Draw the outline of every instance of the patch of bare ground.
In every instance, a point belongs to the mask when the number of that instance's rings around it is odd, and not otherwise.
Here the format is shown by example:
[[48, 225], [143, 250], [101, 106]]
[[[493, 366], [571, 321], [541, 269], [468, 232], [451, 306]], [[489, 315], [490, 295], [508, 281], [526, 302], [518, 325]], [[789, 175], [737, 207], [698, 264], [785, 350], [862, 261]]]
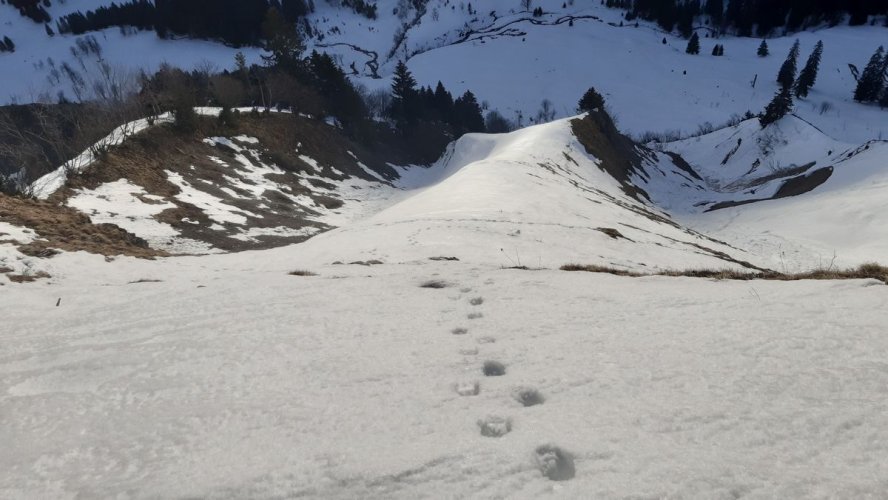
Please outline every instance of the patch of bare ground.
[[[320, 193], [300, 182], [306, 173], [339, 181], [347, 176], [377, 180], [360, 167], [359, 162], [387, 178], [396, 178], [396, 172], [372, 153], [344, 137], [339, 130], [322, 122], [285, 114], [242, 114], [236, 128], [221, 128], [214, 118], [201, 118], [201, 131], [185, 136], [169, 126], [157, 126], [135, 135], [119, 146], [114, 147], [81, 174], [72, 175], [66, 187], [53, 195], [51, 201], [62, 204], [78, 189], [94, 189], [102, 184], [123, 178], [177, 206], [154, 217], [161, 222], [169, 224], [184, 237], [208, 243], [221, 250], [234, 251], [268, 248], [305, 241], [312, 233], [299, 233], [300, 229], [313, 228], [314, 234], [331, 228], [315, 220], [322, 210], [336, 210], [344, 204], [334, 193]], [[270, 234], [254, 236], [248, 240], [232, 238], [244, 229], [230, 224], [216, 225], [201, 209], [175, 198], [180, 188], [168, 180], [167, 170], [179, 173], [185, 182], [231, 206], [241, 209], [247, 220], [244, 226], [250, 228], [295, 230], [288, 234]], [[241, 166], [235, 149], [204, 143], [203, 137], [245, 135], [257, 138], [260, 144], [242, 144], [258, 151], [258, 157], [248, 159], [278, 166], [283, 172], [267, 175], [268, 179], [279, 184], [281, 190], [267, 190], [258, 195], [253, 195], [235, 184], [255, 184], [239, 172]], [[309, 182], [318, 189], [329, 191], [337, 187], [332, 183], [310, 177]], [[305, 197], [307, 204], [294, 203], [290, 196]], [[317, 168], [302, 160], [303, 155], [317, 161]]]
[[609, 114], [604, 110], [596, 110], [588, 113], [585, 117], [572, 120], [571, 124], [572, 130], [577, 139], [584, 147], [588, 154], [599, 159], [599, 167], [619, 182], [624, 193], [638, 200], [650, 198], [646, 192], [632, 183], [631, 178], [634, 173], [645, 174], [641, 166], [641, 157], [635, 143], [629, 138], [619, 132]]
[[642, 273], [605, 266], [572, 264], [564, 265], [560, 269], [564, 271], [578, 271], [610, 274], [631, 277], [661, 276], [703, 278], [722, 280], [772, 280], [781, 281], [816, 280], [875, 279], [888, 285], [888, 267], [873, 263], [868, 263], [849, 269], [820, 269], [798, 273], [784, 273], [773, 271], [762, 271], [750, 272], [724, 269], [720, 270], [710, 269], [670, 270], [646, 273]]
[[18, 249], [26, 255], [40, 257], [50, 257], [58, 253], [57, 249], [68, 251], [85, 251], [108, 256], [123, 255], [145, 258], [167, 255], [164, 251], [150, 249], [146, 241], [112, 224], [93, 224], [88, 216], [72, 208], [48, 201], [42, 201], [0, 194], [0, 220], [16, 226], [29, 228], [35, 231], [40, 239], [27, 244], [18, 245]]
[[52, 277], [48, 273], [41, 271], [33, 274], [7, 274], [7, 278], [11, 281], [17, 283], [28, 283], [33, 282], [39, 279], [43, 279]]

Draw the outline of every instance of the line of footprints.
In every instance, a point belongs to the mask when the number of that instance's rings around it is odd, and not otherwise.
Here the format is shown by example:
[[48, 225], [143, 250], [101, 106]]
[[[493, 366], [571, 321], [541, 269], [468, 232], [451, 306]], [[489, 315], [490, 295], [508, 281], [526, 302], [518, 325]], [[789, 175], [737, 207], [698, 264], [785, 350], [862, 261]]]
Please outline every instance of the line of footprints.
[[[575, 466], [573, 456], [555, 445], [541, 445], [534, 452], [534, 458], [539, 469], [545, 477], [556, 482], [572, 479], [575, 475]], [[500, 438], [512, 431], [512, 419], [498, 416], [489, 416], [477, 422], [481, 436], [492, 438]], [[525, 407], [543, 404], [546, 400], [538, 390], [522, 386], [514, 392], [514, 398]], [[506, 366], [498, 361], [487, 359], [479, 369], [485, 377], [505, 376], [507, 371]], [[479, 381], [457, 383], [454, 388], [460, 396], [477, 396], [482, 389]], [[472, 297], [468, 302], [472, 310], [467, 316], [468, 321], [484, 317], [479, 307], [484, 303], [483, 297]], [[469, 328], [458, 327], [451, 330], [452, 335], [465, 335], [469, 333]], [[486, 344], [496, 342], [493, 337], [486, 336], [477, 338], [477, 343]], [[461, 355], [478, 355], [478, 348], [460, 350]], [[465, 295], [471, 292], [471, 288], [463, 288], [459, 291]]]

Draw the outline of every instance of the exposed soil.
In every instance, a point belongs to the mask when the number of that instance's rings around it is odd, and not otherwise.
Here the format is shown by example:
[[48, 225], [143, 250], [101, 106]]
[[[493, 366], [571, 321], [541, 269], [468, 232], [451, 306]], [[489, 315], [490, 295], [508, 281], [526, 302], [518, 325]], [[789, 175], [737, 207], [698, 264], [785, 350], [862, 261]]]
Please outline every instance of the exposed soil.
[[623, 191], [628, 195], [639, 201], [643, 198], [650, 199], [645, 191], [631, 183], [631, 174], [647, 175], [641, 166], [642, 158], [635, 143], [629, 138], [619, 132], [608, 114], [603, 109], [588, 113], [584, 118], [571, 120], [573, 133], [584, 147], [587, 153], [599, 159], [599, 167], [619, 182]]
[[604, 266], [571, 264], [565, 265], [559, 268], [564, 271], [578, 271], [610, 274], [631, 277], [659, 276], [703, 278], [725, 280], [772, 280], [781, 281], [816, 280], [875, 279], [888, 285], [888, 267], [871, 263], [850, 269], [821, 269], [800, 273], [782, 273], [774, 271], [752, 272], [728, 270], [696, 269], [642, 273]]
[[[313, 220], [319, 206], [333, 211], [344, 204], [335, 196], [318, 193], [299, 182], [299, 174], [308, 173], [339, 181], [350, 176], [372, 181], [379, 181], [359, 166], [359, 162], [385, 178], [394, 179], [398, 174], [376, 155], [346, 138], [341, 131], [325, 123], [288, 114], [255, 114], [240, 114], [236, 128], [222, 128], [214, 118], [201, 117], [201, 130], [193, 134], [182, 134], [168, 126], [153, 127], [128, 139], [125, 143], [113, 148], [81, 174], [71, 176], [66, 186], [50, 198], [51, 203], [62, 204], [79, 189], [95, 189], [104, 183], [125, 179], [177, 206], [158, 214], [155, 219], [173, 226], [183, 237], [204, 242], [224, 251], [236, 251], [269, 248], [303, 241], [310, 236], [255, 236], [252, 242], [231, 238], [239, 229], [227, 223], [222, 230], [201, 209], [175, 198], [180, 189], [168, 179], [167, 170], [180, 174], [186, 182], [230, 205], [244, 211], [249, 228], [284, 228], [293, 229], [314, 228], [316, 232], [327, 230], [328, 226]], [[279, 190], [267, 190], [259, 196], [252, 196], [230, 183], [229, 178], [234, 177], [244, 184], [253, 183], [237, 174], [237, 152], [230, 148], [203, 142], [204, 137], [218, 136], [233, 137], [240, 134], [259, 139], [259, 145], [243, 144], [257, 150], [263, 163], [276, 165], [285, 172], [268, 175], [269, 180], [279, 183], [287, 194], [309, 198], [316, 207], [295, 204]], [[312, 185], [331, 190], [336, 185], [322, 180], [310, 179]], [[318, 170], [302, 160], [301, 155], [317, 161]], [[209, 157], [216, 157], [227, 165], [221, 165]]]
[[831, 176], [833, 172], [833, 166], [828, 166], [806, 174], [797, 176], [786, 180], [772, 197], [737, 201], [731, 201], [721, 202], [714, 204], [706, 210], [706, 212], [764, 201], [802, 195], [815, 189], [827, 181]]
[[16, 226], [33, 229], [40, 239], [30, 243], [19, 245], [19, 250], [28, 255], [42, 257], [50, 257], [58, 252], [52, 249], [59, 249], [67, 251], [85, 251], [105, 255], [125, 255], [146, 258], [166, 255], [165, 252], [149, 248], [146, 241], [112, 224], [93, 224], [88, 216], [72, 208], [47, 201], [41, 201], [0, 194], [0, 220]]

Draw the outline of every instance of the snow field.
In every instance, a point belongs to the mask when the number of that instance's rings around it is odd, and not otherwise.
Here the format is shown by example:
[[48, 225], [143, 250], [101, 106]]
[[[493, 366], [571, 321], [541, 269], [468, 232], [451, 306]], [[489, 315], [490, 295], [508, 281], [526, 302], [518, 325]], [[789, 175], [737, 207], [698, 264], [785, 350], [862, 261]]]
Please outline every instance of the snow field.
[[[717, 498], [733, 496], [811, 498], [876, 497], [883, 491], [888, 440], [884, 400], [887, 378], [881, 364], [886, 345], [878, 315], [888, 299], [885, 286], [869, 281], [776, 283], [656, 278], [632, 279], [586, 273], [504, 270], [457, 261], [375, 266], [310, 266], [320, 277], [293, 277], [285, 273], [302, 264], [293, 247], [260, 252], [142, 261], [69, 254], [59, 256], [70, 271], [63, 282], [16, 289], [7, 319], [16, 326], [0, 347], [4, 377], [0, 378], [0, 438], [9, 445], [0, 456], [0, 490], [6, 498], [86, 496], [252, 498], [303, 496], [328, 498], [523, 497], [652, 497]], [[543, 403], [526, 407], [515, 395], [528, 387], [544, 397]], [[484, 361], [500, 361], [507, 371], [501, 376], [483, 376]], [[426, 279], [446, 281], [446, 288], [420, 288]], [[477, 383], [477, 394], [460, 395], [458, 387]]]

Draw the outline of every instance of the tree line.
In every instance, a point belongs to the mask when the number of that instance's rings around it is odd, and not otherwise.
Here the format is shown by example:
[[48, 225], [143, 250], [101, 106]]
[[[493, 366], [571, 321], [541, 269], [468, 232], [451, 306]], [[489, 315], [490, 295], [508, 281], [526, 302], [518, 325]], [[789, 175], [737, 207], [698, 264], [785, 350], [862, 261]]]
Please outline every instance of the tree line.
[[695, 20], [705, 15], [705, 21], [715, 32], [724, 33], [730, 30], [741, 36], [767, 36], [778, 30], [795, 31], [819, 24], [837, 25], [847, 17], [849, 25], [864, 25], [873, 16], [888, 14], [888, 0], [667, 0], [601, 0], [606, 6], [627, 9], [626, 19], [630, 21], [639, 18], [655, 22], [666, 31], [678, 30], [685, 37], [691, 37]]
[[219, 40], [233, 46], [259, 46], [263, 41], [262, 25], [269, 8], [276, 8], [290, 23], [297, 23], [313, 10], [313, 0], [130, 0], [124, 3], [115, 3], [85, 12], [75, 12], [57, 20], [56, 28], [59, 33], [81, 34], [118, 26], [131, 26], [140, 30], [154, 30], [160, 38], [183, 36], [194, 38]]

